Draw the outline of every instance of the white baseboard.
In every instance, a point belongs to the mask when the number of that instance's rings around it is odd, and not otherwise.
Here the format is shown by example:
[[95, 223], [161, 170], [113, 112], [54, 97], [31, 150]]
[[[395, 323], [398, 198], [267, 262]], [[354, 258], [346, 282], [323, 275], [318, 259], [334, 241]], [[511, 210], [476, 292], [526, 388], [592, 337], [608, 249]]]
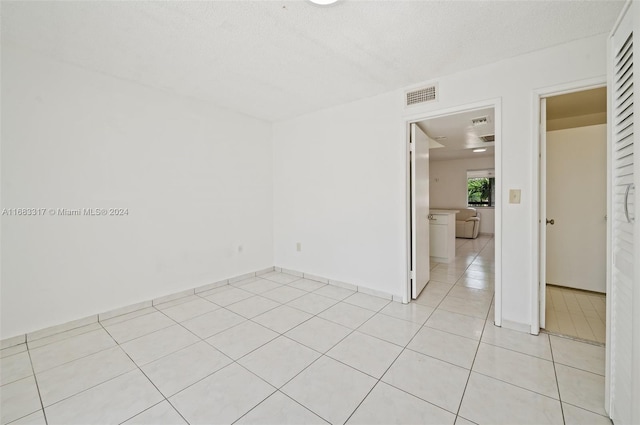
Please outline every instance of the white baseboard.
[[206, 285], [181, 291], [138, 303], [133, 304], [64, 323], [55, 325], [28, 333], [6, 338], [0, 340], [0, 348], [1, 350], [52, 336], [53, 335], [91, 324], [111, 319], [162, 303], [171, 301], [221, 286], [236, 282], [275, 270], [274, 266], [258, 271], [244, 274]]
[[8, 348], [50, 337], [56, 334], [83, 327], [91, 324], [105, 321], [128, 314], [160, 304], [176, 300], [253, 277], [259, 276], [273, 271], [277, 271], [347, 289], [398, 302], [402, 302], [401, 296], [388, 293], [357, 285], [299, 271], [278, 267], [269, 267], [258, 271], [244, 274], [209, 284], [162, 296], [154, 299], [133, 304], [68, 322], [56, 325], [32, 332], [0, 340], [0, 349], [4, 350]]

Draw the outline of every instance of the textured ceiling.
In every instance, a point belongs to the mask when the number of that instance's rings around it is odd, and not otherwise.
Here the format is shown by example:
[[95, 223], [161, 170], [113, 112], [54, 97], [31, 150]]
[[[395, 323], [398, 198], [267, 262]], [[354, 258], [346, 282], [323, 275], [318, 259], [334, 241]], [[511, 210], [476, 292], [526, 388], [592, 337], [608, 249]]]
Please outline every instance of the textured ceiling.
[[2, 41], [34, 50], [58, 60], [179, 94], [190, 96], [267, 120], [278, 120], [367, 97], [510, 57], [610, 30], [623, 4], [618, 1], [371, 1], [343, 0], [331, 7], [317, 7], [306, 1], [238, 1], [153, 2], [51, 1], [1, 1]]
[[[487, 156], [494, 156], [494, 142], [484, 142], [479, 139], [480, 136], [495, 135], [495, 110], [491, 108], [470, 111], [424, 120], [418, 124], [428, 136], [444, 146], [440, 148], [430, 148], [430, 160], [435, 161], [468, 158], [475, 158]], [[471, 120], [485, 116], [488, 121], [484, 124], [474, 126]], [[476, 153], [472, 152], [476, 148], [486, 148], [486, 152]]]

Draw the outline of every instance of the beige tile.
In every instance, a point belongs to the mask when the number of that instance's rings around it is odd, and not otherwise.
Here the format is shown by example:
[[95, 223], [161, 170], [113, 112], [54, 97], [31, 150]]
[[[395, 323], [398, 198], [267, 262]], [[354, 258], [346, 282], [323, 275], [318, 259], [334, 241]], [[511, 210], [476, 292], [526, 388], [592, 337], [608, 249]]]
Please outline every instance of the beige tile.
[[191, 332], [179, 325], [175, 325], [127, 342], [120, 346], [131, 358], [135, 362], [140, 366], [158, 359], [197, 342], [199, 338]]
[[40, 395], [44, 406], [48, 406], [73, 395], [114, 378], [118, 376], [136, 369], [135, 365], [120, 347], [114, 347], [53, 368], [37, 375]]
[[298, 309], [314, 315], [318, 314], [332, 306], [336, 304], [338, 301], [332, 298], [325, 297], [314, 293], [310, 293], [287, 303], [287, 305]]
[[581, 312], [576, 314], [570, 313], [572, 321], [576, 330], [577, 337], [584, 339], [593, 341], [595, 340], [595, 336], [588, 322], [586, 317]]
[[176, 324], [174, 321], [158, 311], [155, 312], [114, 324], [103, 324], [105, 328], [114, 339], [120, 344], [165, 328]]
[[26, 351], [0, 359], [0, 385], [4, 385], [33, 375], [33, 372], [29, 355]]
[[605, 348], [603, 347], [559, 337], [551, 335], [550, 338], [554, 359], [555, 362], [601, 375], [605, 375]]
[[280, 336], [240, 359], [240, 360], [237, 362], [278, 389], [319, 357], [321, 354], [295, 341], [284, 336]]
[[465, 368], [470, 369], [476, 354], [478, 345], [478, 341], [428, 327], [423, 327], [417, 334], [407, 347], [407, 348]]
[[26, 343], [22, 343], [20, 344], [11, 346], [0, 350], [0, 359], [17, 354], [22, 353], [27, 351], [27, 345]]
[[498, 346], [522, 353], [534, 356], [548, 360], [552, 360], [551, 352], [551, 348], [548, 335], [544, 333], [537, 335], [533, 335], [496, 326], [492, 324], [487, 324], [482, 335], [482, 342]]
[[247, 320], [243, 317], [226, 309], [219, 309], [209, 313], [188, 320], [182, 323], [182, 325], [201, 338], [207, 338], [241, 323]]
[[438, 308], [441, 309], [457, 313], [482, 319], [486, 319], [491, 302], [490, 299], [470, 299], [460, 298], [453, 296], [449, 293], [440, 304]]
[[104, 329], [99, 323], [92, 323], [87, 325], [76, 328], [31, 341], [29, 341], [28, 345], [29, 349], [34, 349], [55, 342], [60, 341], [76, 336], [84, 334], [90, 332]]
[[252, 320], [278, 333], [284, 333], [313, 317], [312, 315], [297, 309], [285, 305], [280, 306], [256, 317]]
[[242, 367], [234, 363], [211, 375], [173, 396], [169, 400], [176, 409], [190, 424], [232, 423], [238, 419], [273, 393], [276, 389]]
[[566, 425], [583, 425], [587, 424], [592, 425], [612, 425], [612, 421], [607, 417], [576, 407], [566, 403], [562, 404], [565, 422]]
[[280, 303], [257, 295], [227, 306], [227, 309], [236, 313], [246, 318], [252, 318], [280, 306]]
[[566, 366], [559, 364], [555, 365], [560, 393], [562, 401], [582, 408], [601, 415], [606, 415], [604, 408], [605, 380], [604, 376]]
[[407, 320], [421, 325], [425, 323], [429, 316], [433, 313], [434, 309], [414, 302], [406, 304], [395, 302], [391, 302], [379, 312], [399, 319]]
[[0, 416], [1, 423], [5, 424], [33, 413], [42, 408], [34, 376], [32, 376], [2, 386], [0, 390]]
[[391, 300], [378, 297], [371, 295], [365, 294], [361, 292], [357, 292], [344, 300], [343, 302], [351, 304], [367, 309], [374, 311], [379, 311], [392, 301]]
[[402, 347], [390, 343], [356, 331], [348, 336], [327, 352], [327, 356], [331, 357], [376, 378], [380, 378], [402, 351]]
[[250, 321], [246, 321], [225, 331], [219, 333], [205, 340], [214, 347], [233, 359], [236, 360], [265, 344], [278, 336], [277, 333], [265, 327]]
[[51, 368], [86, 356], [103, 350], [109, 348], [116, 346], [116, 343], [108, 333], [102, 329], [83, 334], [59, 341], [31, 350], [30, 351], [32, 364], [36, 373], [46, 370]]
[[281, 389], [284, 393], [331, 423], [344, 423], [375, 385], [376, 380], [369, 376], [328, 357], [323, 356], [288, 383]]
[[35, 412], [10, 423], [10, 425], [46, 425], [46, 421], [44, 415], [43, 410], [39, 410]]
[[538, 393], [549, 397], [558, 399], [558, 390], [553, 362], [535, 357], [487, 344], [481, 343], [473, 365], [473, 371]]
[[556, 311], [560, 333], [567, 335], [577, 336], [577, 332], [573, 323], [570, 313], [567, 311]]
[[474, 339], [479, 340], [481, 336], [485, 323], [483, 319], [476, 318], [438, 309], [430, 317], [425, 324], [425, 326], [434, 328], [439, 330]]
[[329, 308], [318, 315], [320, 317], [353, 329], [354, 329], [360, 326], [376, 314], [375, 312], [353, 305], [341, 302]]
[[459, 414], [478, 424], [529, 424], [533, 425], [550, 424], [563, 424], [563, 417], [559, 401], [512, 385], [489, 377], [472, 372], [460, 408]]
[[455, 415], [434, 405], [384, 383], [380, 382], [376, 386], [353, 414], [347, 423], [364, 425], [377, 424], [383, 425], [392, 424], [413, 424], [436, 425], [453, 424]]
[[286, 336], [319, 352], [324, 353], [346, 337], [353, 330], [346, 327], [319, 317], [314, 317], [287, 332]]
[[301, 424], [314, 425], [318, 425], [327, 424], [327, 422], [289, 397], [278, 391], [270, 396], [235, 423], [239, 425], [263, 425], [267, 424], [290, 425], [297, 425]]
[[181, 417], [178, 413], [167, 401], [163, 401], [137, 415], [122, 424], [125, 425], [187, 425], [186, 421]]
[[161, 392], [167, 397], [169, 397], [222, 368], [231, 363], [232, 360], [214, 348], [204, 342], [199, 342], [145, 365], [141, 368], [146, 375]]
[[381, 339], [401, 346], [407, 345], [421, 327], [419, 324], [381, 314], [377, 314], [357, 329], [359, 331]]
[[[225, 290], [215, 293], [211, 295], [205, 296], [206, 299], [220, 306], [226, 306], [245, 299], [251, 297], [253, 293], [243, 289], [239, 289], [234, 287], [230, 287]], [[248, 285], [243, 286], [245, 289]], [[203, 296], [205, 294], [200, 294]]]
[[59, 424], [67, 425], [95, 423], [120, 423], [160, 402], [164, 398], [138, 369], [132, 371], [73, 396], [51, 406], [45, 408], [48, 425]]
[[382, 381], [451, 412], [456, 412], [460, 403], [469, 374], [468, 370], [410, 350], [405, 350], [386, 373], [383, 377]]
[[195, 297], [195, 298], [180, 304], [169, 307], [163, 310], [163, 313], [177, 322], [181, 322], [215, 310], [221, 307], [200, 297]]

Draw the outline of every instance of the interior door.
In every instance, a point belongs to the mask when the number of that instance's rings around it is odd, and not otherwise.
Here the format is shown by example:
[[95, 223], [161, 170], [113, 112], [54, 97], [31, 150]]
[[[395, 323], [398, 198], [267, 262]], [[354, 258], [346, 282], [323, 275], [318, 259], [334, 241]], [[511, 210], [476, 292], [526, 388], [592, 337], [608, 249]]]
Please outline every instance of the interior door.
[[539, 210], [539, 269], [539, 289], [540, 311], [540, 327], [545, 329], [546, 323], [546, 246], [547, 236], [546, 231], [547, 221], [546, 213], [547, 209], [546, 196], [547, 176], [546, 157], [547, 153], [546, 144], [546, 122], [547, 118], [546, 109], [546, 98], [541, 98], [540, 103], [540, 144], [539, 148], [540, 152], [540, 163], [539, 176], [540, 183], [539, 191], [540, 195]]
[[410, 155], [410, 162], [411, 176], [410, 180], [411, 190], [411, 274], [412, 278], [411, 282], [412, 298], [416, 299], [427, 284], [430, 278], [429, 226], [429, 142], [427, 136], [414, 122], [411, 126]]
[[546, 140], [546, 162], [547, 174], [546, 203], [547, 219], [553, 219], [554, 225], [547, 225], [546, 246], [547, 253], [546, 264], [546, 283], [601, 293], [606, 293], [606, 183], [607, 179], [606, 166], [606, 124], [600, 124], [547, 132]]

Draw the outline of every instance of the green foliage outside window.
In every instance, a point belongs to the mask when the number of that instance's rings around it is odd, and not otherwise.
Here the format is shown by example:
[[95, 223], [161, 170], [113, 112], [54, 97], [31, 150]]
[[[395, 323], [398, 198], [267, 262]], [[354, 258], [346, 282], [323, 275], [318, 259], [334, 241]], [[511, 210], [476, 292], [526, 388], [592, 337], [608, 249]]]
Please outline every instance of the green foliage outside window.
[[494, 191], [495, 179], [493, 178], [482, 177], [478, 178], [468, 178], [468, 206], [494, 206]]

